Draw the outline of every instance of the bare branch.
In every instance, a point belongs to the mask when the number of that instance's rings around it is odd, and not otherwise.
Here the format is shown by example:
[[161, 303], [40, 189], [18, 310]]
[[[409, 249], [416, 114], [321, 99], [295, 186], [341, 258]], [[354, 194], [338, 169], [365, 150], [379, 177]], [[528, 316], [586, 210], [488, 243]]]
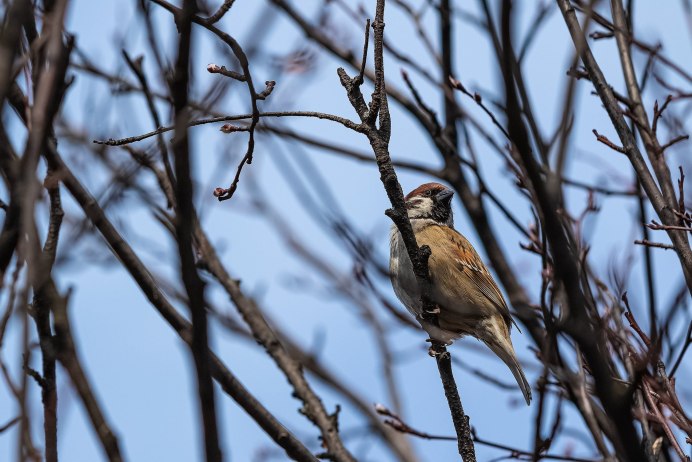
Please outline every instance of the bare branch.
[[[362, 132], [362, 126], [344, 118], [330, 114], [312, 111], [285, 111], [283, 112], [273, 112], [259, 113], [257, 117], [274, 117], [278, 118], [285, 117], [302, 117], [315, 118], [337, 122], [345, 127], [358, 132]], [[140, 141], [164, 133], [174, 130], [175, 126], [166, 126], [144, 134], [120, 139], [96, 140], [92, 140], [96, 144], [100, 144], [110, 146], [120, 146]], [[253, 114], [240, 114], [242, 115], [222, 116], [205, 119], [194, 120], [188, 122], [188, 127], [192, 127], [202, 125], [221, 122], [243, 120], [252, 118]]]

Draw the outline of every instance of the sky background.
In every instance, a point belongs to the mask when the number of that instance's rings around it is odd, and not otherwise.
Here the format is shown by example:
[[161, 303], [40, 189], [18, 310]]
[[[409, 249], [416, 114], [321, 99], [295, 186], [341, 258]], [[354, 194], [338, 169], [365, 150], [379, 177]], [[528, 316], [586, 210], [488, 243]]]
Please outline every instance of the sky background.
[[[214, 187], [227, 185], [245, 148], [245, 134], [224, 135], [213, 125], [191, 128], [197, 205], [205, 227], [232, 275], [242, 279], [242, 288], [259, 302], [271, 318], [303, 346], [314, 349], [334, 372], [368, 402], [390, 405], [373, 339], [356, 309], [333, 290], [285, 245], [286, 230], [279, 230], [252, 210], [252, 200], [262, 197], [281, 213], [290, 228], [348, 279], [354, 262], [339, 241], [314, 221], [286, 179], [288, 168], [305, 173], [304, 162], [312, 161], [335, 195], [331, 198], [312, 190], [317, 207], [339, 212], [372, 240], [383, 262], [387, 260], [389, 221], [382, 212], [389, 206], [375, 166], [261, 137], [233, 200], [219, 203], [210, 195]], [[107, 247], [94, 237], [83, 243], [63, 233], [59, 252], [79, 253], [80, 247], [100, 250], [63, 263], [58, 272], [61, 289], [73, 288], [70, 310], [80, 355], [127, 460], [202, 461], [193, 365], [187, 349], [144, 298], [135, 284], [117, 264], [102, 259]], [[261, 107], [265, 110], [316, 110], [356, 119], [334, 70], [343, 63], [321, 54], [313, 74], [276, 74], [271, 62], [304, 44], [303, 34], [282, 17], [256, 22], [266, 2], [240, 0], [218, 25], [246, 45], [255, 42], [257, 27], [271, 27], [262, 44], [265, 52], [250, 64], [255, 83], [276, 78], [277, 89]], [[132, 57], [147, 51], [146, 37], [134, 1], [72, 0], [67, 29], [76, 36], [77, 45], [91, 60], [134, 81], [119, 51], [124, 47]], [[429, 433], [450, 435], [454, 432], [434, 361], [425, 354], [425, 335], [391, 323], [387, 339], [398, 358], [395, 371], [403, 396], [405, 421]], [[630, 227], [638, 209], [635, 200], [597, 197], [602, 212], [585, 223], [585, 238], [593, 243], [591, 261], [605, 279], [623, 265], [631, 269], [626, 285], [634, 311], [644, 317], [646, 302], [639, 251], [632, 244], [639, 230]], [[318, 431], [296, 412], [300, 405], [282, 374], [261, 350], [217, 327], [212, 332], [213, 348], [244, 384], [304, 441], [316, 441]], [[140, 96], [115, 95], [105, 82], [79, 73], [67, 97], [62, 114], [89, 139], [131, 136], [153, 128]], [[519, 392], [499, 390], [458, 367], [455, 372], [466, 412], [481, 438], [531, 450], [536, 406], [526, 407]], [[555, 5], [524, 64], [525, 75], [541, 128], [549, 134], [558, 125], [573, 45]], [[622, 190], [631, 187], [632, 175], [626, 159], [594, 141], [593, 127], [615, 141], [614, 131], [588, 83], [578, 85], [578, 112], [569, 157], [569, 177]], [[112, 219], [157, 275], [171, 278], [177, 267], [177, 252], [166, 232], [132, 196], [111, 212]], [[634, 22], [637, 34], [648, 43], [663, 42], [665, 54], [689, 70], [692, 48], [679, 1], [636, 3]], [[455, 41], [458, 79], [488, 100], [503, 98], [493, 50], [478, 27], [458, 20]], [[59, 372], [59, 447], [62, 461], [101, 461], [102, 453], [81, 406], [61, 368]], [[228, 396], [217, 393], [222, 449], [227, 461], [252, 461], [273, 443]], [[395, 160], [414, 160], [435, 167], [441, 163], [417, 125], [392, 102], [393, 129], [390, 150]], [[483, 174], [525, 225], [532, 213], [514, 187], [512, 174], [486, 144], [477, 142]], [[518, 247], [521, 237], [492, 206], [493, 225], [507, 254], [533, 296], [538, 292], [540, 261]], [[200, 95], [221, 76], [206, 73], [206, 64], [234, 65], [208, 31], [194, 27], [193, 94]], [[62, 140], [66, 157], [92, 192], [107, 198], [109, 179], [89, 152]], [[400, 9], [388, 4], [386, 37], [425, 66], [433, 66]], [[295, 119], [281, 123], [370, 153], [366, 138], [327, 121]], [[508, 383], [514, 382], [506, 367], [472, 340], [464, 340], [450, 349], [455, 357]], [[672, 253], [655, 252], [659, 304], [666, 307], [680, 283], [679, 265]], [[596, 56], [612, 86], [623, 89], [613, 40], [591, 43]], [[335, 6], [329, 22], [347, 47], [360, 50], [363, 30]], [[412, 440], [420, 460], [455, 460], [455, 443]], [[159, 38], [174, 58], [178, 39], [169, 13], [152, 5]], [[359, 460], [391, 461], [390, 453], [355, 435], [346, 442]], [[532, 384], [540, 372], [526, 337], [513, 330], [514, 345]], [[236, 83], [218, 110], [230, 114], [247, 112], [245, 86]], [[539, 2], [519, 2], [521, 12], [516, 34], [524, 36]], [[0, 460], [15, 459], [16, 431], [0, 435]], [[575, 456], [594, 456], [577, 436], [565, 436], [554, 449], [573, 448]], [[456, 227], [474, 243], [480, 242], [455, 198]], [[15, 416], [14, 404], [5, 388], [0, 388], [0, 424]], [[36, 442], [41, 442], [40, 396], [34, 386], [31, 403]], [[439, 97], [415, 72], [410, 75], [429, 104], [439, 109]], [[401, 186], [407, 191], [432, 178], [400, 169]], [[210, 297], [223, 312], [233, 313], [234, 307], [217, 288], [209, 288]], [[585, 193], [567, 189], [569, 210], [580, 211], [585, 207]], [[392, 85], [403, 89], [398, 63], [390, 59], [384, 64]], [[343, 400], [311, 379], [330, 411]], [[347, 406], [339, 417], [345, 435], [359, 421]], [[19, 317], [12, 319], [6, 345], [19, 346]], [[669, 153], [670, 166], [677, 166], [690, 149], [685, 143]], [[145, 66], [156, 88], [166, 91], [154, 73], [153, 56], [145, 55]], [[294, 2], [313, 19], [320, 1]], [[503, 453], [477, 445], [478, 460], [489, 460]], [[484, 123], [488, 121], [469, 99], [461, 99], [462, 106]], [[7, 118], [18, 146], [24, 139], [16, 121]], [[581, 427], [579, 416], [571, 410], [565, 416], [569, 427]], [[17, 348], [3, 348], [4, 359], [16, 361]], [[378, 284], [390, 300], [395, 298], [386, 280]], [[128, 155], [115, 147], [107, 152], [112, 159]], [[641, 70], [646, 57], [635, 52], [635, 66]], [[691, 377], [687, 366], [678, 375], [680, 384]], [[465, 11], [477, 14], [475, 2], [464, 2]], [[75, 205], [64, 191], [67, 211], [76, 211]], [[375, 1], [359, 1], [372, 15]], [[652, 92], [645, 93], [646, 108], [653, 107]], [[684, 388], [680, 396], [688, 406], [692, 398]], [[160, 105], [164, 120], [171, 121], [166, 108]], [[683, 86], [672, 74], [669, 80]], [[426, 23], [434, 29], [434, 17]]]

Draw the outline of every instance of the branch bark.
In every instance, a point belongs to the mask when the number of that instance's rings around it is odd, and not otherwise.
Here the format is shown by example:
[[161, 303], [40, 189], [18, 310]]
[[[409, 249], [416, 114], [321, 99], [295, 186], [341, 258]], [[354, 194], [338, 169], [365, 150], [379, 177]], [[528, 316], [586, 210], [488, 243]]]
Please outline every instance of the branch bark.
[[192, 232], [194, 219], [193, 198], [193, 191], [190, 167], [189, 141], [187, 130], [189, 116], [188, 97], [190, 54], [192, 43], [192, 17], [196, 9], [195, 0], [185, 0], [177, 20], [180, 37], [174, 76], [170, 84], [175, 114], [175, 140], [173, 144], [173, 150], [175, 158], [175, 182], [176, 212], [175, 227], [183, 282], [187, 293], [192, 322], [192, 335], [191, 346], [196, 372], [200, 412], [202, 418], [205, 452], [207, 462], [220, 462], [222, 458], [219, 444], [214, 391], [210, 368], [206, 307], [204, 295], [204, 286], [198, 274], [193, 253], [193, 237]]
[[50, 211], [48, 232], [40, 258], [38, 271], [40, 279], [35, 285], [35, 291], [32, 305], [42, 357], [42, 366], [41, 389], [44, 419], [45, 456], [46, 462], [58, 462], [58, 432], [57, 405], [58, 399], [56, 385], [56, 357], [55, 340], [51, 323], [51, 307], [52, 299], [49, 294], [47, 287], [56, 255], [59, 234], [64, 213], [62, 209], [59, 184], [54, 172], [49, 171], [44, 184], [49, 193], [50, 199]]

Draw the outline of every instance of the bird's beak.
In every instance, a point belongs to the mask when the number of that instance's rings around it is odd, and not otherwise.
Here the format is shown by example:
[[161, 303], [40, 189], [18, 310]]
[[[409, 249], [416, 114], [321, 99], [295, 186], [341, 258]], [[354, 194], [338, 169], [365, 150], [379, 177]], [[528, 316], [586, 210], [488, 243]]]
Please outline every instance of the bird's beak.
[[449, 206], [449, 205], [454, 194], [452, 190], [448, 189], [444, 189], [438, 193], [435, 196], [438, 202], [443, 204], [447, 206]]

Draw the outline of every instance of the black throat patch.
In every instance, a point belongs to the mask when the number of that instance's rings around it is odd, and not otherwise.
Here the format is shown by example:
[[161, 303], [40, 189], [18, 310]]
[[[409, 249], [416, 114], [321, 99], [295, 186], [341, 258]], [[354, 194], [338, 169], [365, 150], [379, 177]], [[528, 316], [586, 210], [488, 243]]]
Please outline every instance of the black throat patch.
[[450, 220], [451, 212], [452, 214], [451, 208], [440, 203], [435, 203], [432, 209], [431, 214], [431, 218], [438, 223], [443, 224], [447, 224]]

